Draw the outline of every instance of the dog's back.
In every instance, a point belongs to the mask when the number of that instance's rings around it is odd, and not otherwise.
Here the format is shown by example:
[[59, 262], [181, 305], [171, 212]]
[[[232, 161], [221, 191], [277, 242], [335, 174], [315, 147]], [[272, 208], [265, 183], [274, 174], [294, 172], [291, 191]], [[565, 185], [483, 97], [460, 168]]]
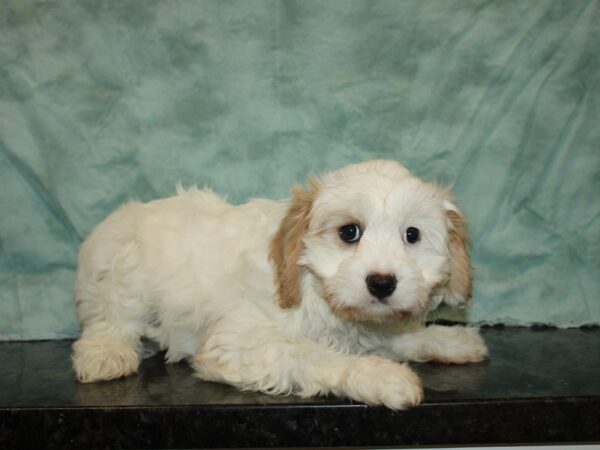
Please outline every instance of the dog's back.
[[[115, 378], [136, 371], [139, 361], [140, 337], [149, 337], [168, 350], [167, 359], [173, 361], [192, 356], [202, 335], [202, 327], [227, 307], [227, 302], [239, 301], [224, 294], [228, 291], [246, 292], [271, 286], [271, 271], [267, 256], [268, 242], [286, 208], [286, 203], [266, 200], [253, 200], [243, 205], [233, 206], [209, 190], [187, 189], [178, 188], [178, 195], [146, 203], [129, 202], [114, 212], [95, 228], [81, 248], [76, 286], [76, 303], [78, 316], [83, 326], [82, 338], [74, 346], [74, 365], [80, 381]], [[274, 289], [253, 297], [264, 299], [272, 298]]]

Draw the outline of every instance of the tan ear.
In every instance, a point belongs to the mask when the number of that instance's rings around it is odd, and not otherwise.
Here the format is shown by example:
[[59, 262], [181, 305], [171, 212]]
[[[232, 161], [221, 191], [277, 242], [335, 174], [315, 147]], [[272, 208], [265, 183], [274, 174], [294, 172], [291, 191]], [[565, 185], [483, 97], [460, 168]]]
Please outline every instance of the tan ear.
[[472, 294], [472, 269], [469, 251], [470, 241], [467, 232], [467, 225], [462, 214], [452, 202], [446, 201], [446, 211], [448, 222], [449, 244], [450, 270], [450, 276], [445, 289], [443, 301], [451, 306], [458, 307], [465, 307], [470, 305]]
[[317, 180], [311, 180], [309, 191], [299, 186], [295, 187], [289, 208], [270, 244], [270, 258], [274, 266], [274, 273], [279, 306], [285, 309], [296, 307], [300, 305], [302, 296], [301, 285], [302, 268], [299, 263], [299, 259], [304, 249], [303, 239], [308, 229], [311, 209], [319, 189]]

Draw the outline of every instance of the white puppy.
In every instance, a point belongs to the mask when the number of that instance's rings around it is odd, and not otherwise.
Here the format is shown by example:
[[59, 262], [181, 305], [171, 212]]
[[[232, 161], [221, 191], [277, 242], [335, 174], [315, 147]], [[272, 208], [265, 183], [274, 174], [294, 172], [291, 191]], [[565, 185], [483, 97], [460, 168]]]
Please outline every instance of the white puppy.
[[144, 204], [135, 201], [124, 205], [98, 226], [81, 247], [75, 301], [82, 326], [81, 338], [74, 344], [73, 362], [78, 379], [83, 382], [113, 379], [137, 372], [140, 361], [142, 336], [155, 341], [165, 350], [168, 363], [188, 359], [202, 379], [232, 384], [242, 389], [305, 396], [333, 394], [372, 404], [382, 404], [397, 410], [420, 403], [423, 394], [420, 380], [404, 361], [436, 361], [458, 364], [483, 360], [488, 352], [476, 329], [422, 325], [426, 312], [442, 300], [457, 307], [468, 303], [471, 293], [471, 272], [463, 216], [446, 192], [414, 177], [400, 164], [390, 161], [372, 161], [343, 168], [311, 182], [307, 189], [298, 187], [289, 201], [254, 200], [235, 207], [208, 190], [178, 189], [178, 195]]

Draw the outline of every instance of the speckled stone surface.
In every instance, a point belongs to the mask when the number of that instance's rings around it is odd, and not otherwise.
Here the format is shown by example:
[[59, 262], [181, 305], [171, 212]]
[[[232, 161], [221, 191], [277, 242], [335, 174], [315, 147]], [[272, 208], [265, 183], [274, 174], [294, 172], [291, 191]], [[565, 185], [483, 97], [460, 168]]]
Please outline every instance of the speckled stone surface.
[[161, 353], [144, 360], [139, 375], [111, 382], [84, 385], [76, 383], [70, 368], [70, 341], [20, 342], [0, 343], [0, 448], [169, 448], [355, 446], [453, 445], [585, 442], [600, 442], [600, 329], [563, 330], [512, 328], [493, 328], [481, 330], [492, 354], [486, 363], [461, 366], [414, 364], [426, 387], [426, 399], [420, 407], [408, 411], [394, 412], [381, 407], [371, 407], [334, 398], [306, 400], [240, 392], [228, 386], [199, 381], [186, 364], [164, 365]]

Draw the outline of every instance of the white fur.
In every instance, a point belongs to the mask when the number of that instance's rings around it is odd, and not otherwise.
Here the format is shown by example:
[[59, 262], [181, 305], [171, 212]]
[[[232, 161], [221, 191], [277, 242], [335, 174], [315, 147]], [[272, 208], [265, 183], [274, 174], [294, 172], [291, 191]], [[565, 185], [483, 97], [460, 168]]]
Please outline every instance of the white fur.
[[[421, 325], [425, 312], [443, 297], [433, 288], [445, 282], [450, 271], [446, 209], [457, 210], [436, 186], [421, 182], [396, 162], [377, 161], [349, 166], [324, 176], [310, 214], [310, 221], [298, 264], [302, 266], [302, 302], [295, 308], [283, 309], [278, 303], [269, 246], [289, 208], [288, 201], [253, 200], [240, 206], [232, 206], [209, 190], [179, 189], [176, 196], [147, 203], [130, 202], [113, 213], [93, 231], [81, 248], [76, 290], [77, 312], [82, 324], [82, 335], [74, 345], [73, 362], [78, 379], [83, 382], [113, 379], [136, 372], [140, 361], [142, 336], [160, 343], [169, 362], [188, 359], [202, 379], [229, 383], [242, 389], [306, 396], [334, 394], [369, 403], [400, 409], [420, 403], [423, 394], [419, 379], [402, 360], [462, 363], [484, 359], [488, 351], [475, 329]], [[398, 287], [385, 302], [378, 302], [366, 289], [365, 277], [372, 272], [396, 274]], [[355, 219], [365, 227], [362, 239], [356, 244], [341, 243], [337, 229]], [[408, 225], [422, 229], [422, 240], [411, 246], [403, 242], [402, 235]], [[333, 310], [331, 304], [358, 312], [360, 319], [351, 320]]]

